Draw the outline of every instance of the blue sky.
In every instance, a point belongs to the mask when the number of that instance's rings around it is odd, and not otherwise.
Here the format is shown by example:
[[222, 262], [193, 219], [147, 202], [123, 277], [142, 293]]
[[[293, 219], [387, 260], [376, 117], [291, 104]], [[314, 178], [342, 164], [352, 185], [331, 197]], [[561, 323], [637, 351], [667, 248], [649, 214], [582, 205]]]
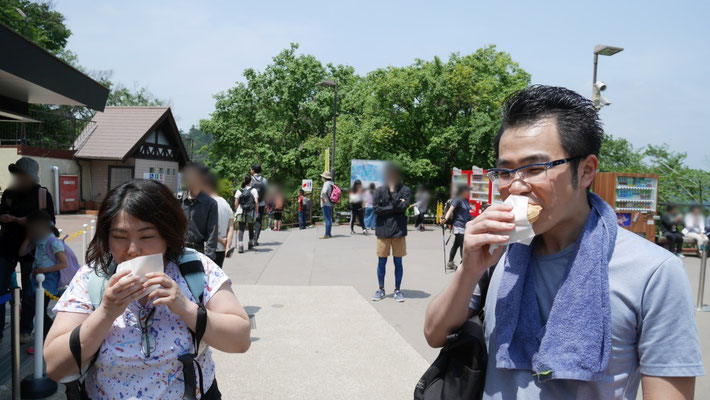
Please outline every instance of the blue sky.
[[608, 44], [626, 48], [613, 57], [599, 57], [599, 78], [609, 85], [604, 95], [614, 103], [600, 112], [607, 132], [628, 139], [636, 146], [667, 143], [675, 150], [687, 152], [689, 166], [710, 170], [710, 128], [707, 96], [710, 92], [710, 2], [606, 1], [498, 1], [345, 1], [136, 1], [104, 2], [85, 0], [56, 0], [56, 8], [65, 15], [73, 33], [68, 47], [77, 53], [81, 64], [92, 70], [113, 69], [116, 82], [145, 85], [160, 98], [169, 99], [182, 130], [208, 117], [214, 106], [213, 95], [243, 80], [242, 71], [246, 68], [263, 69], [278, 52], [293, 42], [300, 43], [300, 51], [314, 55], [323, 62], [352, 65], [360, 75], [380, 67], [409, 65], [415, 58], [430, 59], [436, 54], [446, 59], [451, 52], [470, 53], [490, 43], [509, 53], [532, 77], [533, 82], [569, 87], [590, 97], [594, 44]]

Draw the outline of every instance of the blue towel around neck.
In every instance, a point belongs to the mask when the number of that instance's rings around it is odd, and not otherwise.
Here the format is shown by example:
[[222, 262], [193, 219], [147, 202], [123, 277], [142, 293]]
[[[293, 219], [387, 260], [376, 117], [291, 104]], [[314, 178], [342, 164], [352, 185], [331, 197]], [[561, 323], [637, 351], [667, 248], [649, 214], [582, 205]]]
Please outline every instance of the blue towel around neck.
[[617, 217], [613, 209], [596, 194], [589, 193], [590, 214], [576, 242], [566, 274], [553, 302], [547, 322], [543, 326], [538, 306], [531, 262], [533, 247], [520, 244], [512, 244], [508, 247], [495, 307], [497, 343], [496, 364], [498, 368], [532, 370], [540, 382], [555, 379], [570, 379], [586, 381], [600, 380], [609, 360], [611, 349], [611, 315], [609, 295], [608, 265], [614, 249], [617, 232]]

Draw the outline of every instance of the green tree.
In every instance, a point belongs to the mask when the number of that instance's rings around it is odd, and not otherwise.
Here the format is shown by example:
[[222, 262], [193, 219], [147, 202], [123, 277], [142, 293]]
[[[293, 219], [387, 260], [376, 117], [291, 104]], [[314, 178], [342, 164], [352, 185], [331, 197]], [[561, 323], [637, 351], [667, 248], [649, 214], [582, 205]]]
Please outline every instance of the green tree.
[[[65, 48], [71, 32], [65, 24], [65, 17], [59, 12], [55, 10], [52, 2], [46, 1], [33, 2], [28, 0], [3, 0], [0, 4], [0, 21], [14, 30], [20, 33], [46, 50], [58, 56]], [[19, 9], [27, 15], [27, 26], [24, 19], [16, 9]]]
[[211, 135], [203, 132], [193, 125], [192, 125], [188, 132], [180, 132], [183, 143], [192, 161], [205, 163], [208, 157], [211, 145], [213, 140]]
[[314, 56], [295, 53], [299, 46], [294, 45], [278, 54], [262, 73], [249, 69], [244, 72], [245, 82], [216, 95], [216, 107], [210, 118], [200, 122], [200, 129], [214, 135], [214, 143], [210, 148], [210, 162], [224, 175], [233, 179], [247, 171], [252, 162], [260, 162], [269, 177], [283, 183], [289, 188], [295, 188], [302, 178], [316, 178], [323, 170], [325, 149], [331, 146], [333, 98], [333, 88], [318, 89], [317, 84], [327, 78], [338, 82], [338, 120], [336, 157], [336, 181], [342, 185], [349, 185], [350, 159], [373, 159], [396, 160], [403, 164], [407, 184], [430, 183], [446, 191], [451, 167], [468, 168], [475, 164], [488, 167], [493, 162], [492, 141], [499, 124], [499, 111], [503, 101], [508, 95], [525, 87], [530, 77], [508, 55], [490, 46], [469, 55], [452, 54], [446, 63], [437, 57], [430, 61], [416, 60], [411, 66], [382, 68], [363, 76], [355, 75], [353, 67], [320, 63]]

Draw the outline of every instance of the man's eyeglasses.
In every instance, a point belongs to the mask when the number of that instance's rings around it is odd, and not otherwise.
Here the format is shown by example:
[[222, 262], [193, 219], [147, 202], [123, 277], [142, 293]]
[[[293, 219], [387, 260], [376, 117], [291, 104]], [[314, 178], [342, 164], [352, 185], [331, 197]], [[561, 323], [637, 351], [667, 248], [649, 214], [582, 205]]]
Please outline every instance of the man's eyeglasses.
[[490, 169], [487, 173], [489, 178], [499, 187], [504, 187], [509, 185], [516, 180], [516, 175], [520, 179], [528, 183], [539, 183], [545, 181], [547, 177], [547, 170], [556, 166], [573, 161], [583, 157], [572, 157], [548, 162], [529, 164], [514, 169], [496, 168]]
[[155, 312], [155, 307], [151, 308], [141, 308], [139, 312], [139, 323], [141, 331], [141, 351], [146, 358], [150, 358], [151, 353], [155, 351], [156, 347], [156, 336], [150, 331], [153, 321], [153, 316]]

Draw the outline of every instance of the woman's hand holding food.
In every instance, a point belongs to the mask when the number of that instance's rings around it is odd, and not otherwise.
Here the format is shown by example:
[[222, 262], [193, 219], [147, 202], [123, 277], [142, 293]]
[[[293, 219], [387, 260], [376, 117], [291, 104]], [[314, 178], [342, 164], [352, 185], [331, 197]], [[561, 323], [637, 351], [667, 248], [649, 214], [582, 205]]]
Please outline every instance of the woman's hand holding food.
[[505, 250], [504, 246], [499, 247], [491, 254], [489, 251], [490, 245], [505, 243], [509, 237], [502, 233], [512, 231], [515, 227], [515, 218], [513, 212], [513, 206], [509, 204], [497, 204], [488, 208], [473, 220], [467, 223], [465, 232], [463, 250], [463, 262], [462, 267], [467, 271], [471, 271], [481, 273], [496, 263], [502, 255]]
[[131, 270], [124, 270], [113, 275], [106, 286], [101, 303], [98, 309], [106, 313], [113, 320], [120, 316], [131, 302], [143, 296], [144, 296], [144, 287], [140, 281], [140, 277], [136, 276], [129, 276]]
[[193, 303], [185, 297], [176, 282], [163, 272], [151, 273], [146, 274], [147, 280], [143, 283], [143, 287], [147, 288], [158, 284], [160, 287], [152, 291], [148, 296], [148, 301], [152, 300], [152, 305], [164, 305], [168, 307], [171, 312], [179, 316], [186, 315]]

